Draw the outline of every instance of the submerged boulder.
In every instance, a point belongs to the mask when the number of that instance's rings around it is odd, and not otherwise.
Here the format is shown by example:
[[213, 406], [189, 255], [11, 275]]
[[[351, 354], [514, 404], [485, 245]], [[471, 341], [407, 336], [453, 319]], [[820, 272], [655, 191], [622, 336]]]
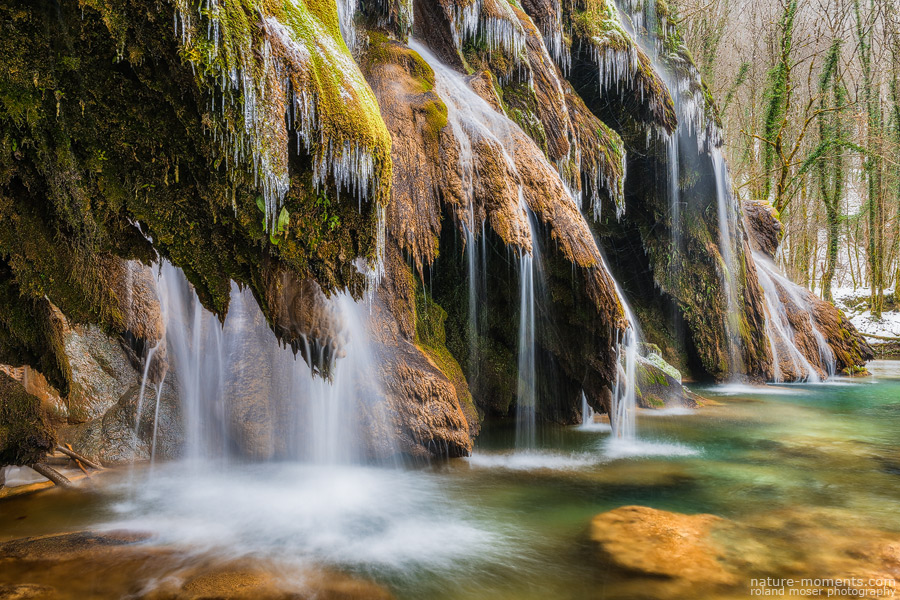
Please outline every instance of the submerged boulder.
[[615, 580], [617, 588], [633, 594], [666, 597], [703, 596], [737, 598], [760, 595], [833, 596], [841, 595], [876, 596], [892, 588], [892, 583], [900, 573], [896, 534], [875, 527], [850, 511], [805, 507], [775, 510], [737, 520], [706, 514], [687, 515], [641, 506], [624, 506], [596, 516], [591, 523], [590, 536], [608, 578]]
[[148, 543], [150, 535], [142, 532], [120, 531], [95, 532], [79, 531], [70, 533], [16, 539], [0, 543], [0, 558], [5, 566], [0, 576], [0, 593], [5, 598], [130, 597], [146, 600], [196, 600], [208, 598], [227, 600], [261, 599], [270, 600], [314, 599], [319, 600], [389, 600], [393, 596], [388, 590], [374, 582], [322, 568], [303, 568], [260, 559], [227, 560], [215, 555], [201, 555], [187, 561], [182, 553]]
[[634, 576], [658, 578], [677, 581], [686, 589], [697, 591], [696, 586], [710, 587], [733, 586], [740, 582], [739, 575], [724, 564], [726, 552], [712, 537], [717, 529], [728, 529], [729, 521], [710, 514], [687, 515], [663, 511], [641, 506], [626, 506], [596, 516], [592, 521], [590, 536], [601, 556], [600, 560]]

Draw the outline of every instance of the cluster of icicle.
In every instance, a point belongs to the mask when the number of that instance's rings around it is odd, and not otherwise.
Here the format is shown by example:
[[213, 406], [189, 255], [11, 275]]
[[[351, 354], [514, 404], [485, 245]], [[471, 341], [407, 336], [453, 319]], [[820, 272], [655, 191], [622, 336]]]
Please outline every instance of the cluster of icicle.
[[513, 10], [505, 0], [492, 1], [491, 7], [500, 14], [485, 10], [484, 0], [475, 0], [469, 4], [462, 6], [452, 4], [453, 39], [456, 46], [461, 49], [464, 42], [480, 36], [491, 53], [498, 50], [505, 52], [518, 62], [524, 51], [526, 40], [525, 32]]
[[[619, 157], [618, 173], [608, 165], [596, 164], [593, 168], [585, 169], [583, 165], [584, 152], [577, 140], [572, 140], [568, 155], [557, 161], [556, 168], [563, 182], [579, 209], [583, 212], [585, 208], [584, 204], [585, 196], [582, 181], [583, 177], [588, 179], [590, 190], [588, 199], [594, 220], [599, 222], [602, 212], [602, 200], [601, 189], [606, 190], [615, 207], [615, 213], [617, 220], [621, 219], [625, 212], [624, 183], [626, 175], [626, 152], [622, 152]], [[605, 162], [606, 158], [601, 152], [596, 162]]]
[[[644, 48], [645, 52], [649, 55], [656, 71], [662, 77], [675, 104], [679, 124], [697, 138], [699, 152], [708, 152], [715, 147], [720, 147], [723, 143], [721, 131], [707, 112], [707, 103], [703, 91], [702, 76], [694, 64], [677, 53], [668, 53], [665, 40], [677, 35], [674, 25], [667, 21], [663, 24], [662, 31], [663, 35], [659, 36], [655, 2], [637, 2], [633, 0], [621, 0], [622, 9], [628, 16], [631, 24], [625, 23], [625, 27]], [[660, 137], [666, 137], [668, 132], [660, 132]]]
[[[631, 89], [633, 83], [639, 72], [639, 63], [638, 54], [635, 46], [631, 45], [624, 49], [618, 49], [592, 39], [590, 50], [591, 61], [599, 68], [599, 81], [602, 88], [607, 90], [614, 88], [621, 92]], [[620, 83], [628, 84], [623, 87]]]
[[564, 39], [562, 25], [563, 16], [562, 11], [561, 0], [552, 0], [552, 6], [554, 14], [554, 18], [548, 22], [547, 21], [541, 22], [539, 28], [543, 37], [544, 45], [564, 74], [568, 73], [571, 67], [571, 55], [570, 50]]
[[648, 99], [650, 111], [654, 114], [661, 112], [660, 100], [653, 93], [650, 98], [645, 98], [646, 89], [645, 82], [638, 81], [642, 74], [639, 51], [636, 45], [630, 43], [624, 48], [615, 48], [603, 41], [593, 37], [590, 44], [590, 59], [598, 67], [600, 84], [603, 89], [608, 90], [614, 89], [622, 96], [627, 93], [632, 93], [636, 86], [641, 103]]
[[[313, 157], [314, 166], [314, 184], [317, 190], [332, 176], [338, 189], [349, 189], [361, 202], [380, 186], [374, 153], [371, 148], [353, 141], [334, 142], [335, 134], [326, 136], [321, 121], [320, 98], [313, 86], [312, 59], [308, 48], [296, 40], [290, 29], [274, 17], [260, 15], [260, 25], [264, 34], [262, 49], [257, 49], [250, 38], [236, 43], [235, 55], [222, 62], [228, 66], [213, 76], [221, 92], [220, 105], [211, 99], [211, 112], [229, 120], [226, 103], [240, 110], [242, 123], [226, 123], [213, 129], [212, 136], [222, 144], [228, 172], [236, 175], [241, 164], [250, 163], [255, 182], [264, 199], [267, 226], [272, 230], [290, 185], [287, 134], [290, 129], [296, 130], [298, 146]], [[175, 0], [175, 31], [183, 49], [194, 47], [205, 18], [209, 64], [214, 64], [222, 48], [222, 19], [227, 8], [222, 0], [204, 0], [198, 9], [188, 0]], [[366, 85], [353, 60], [313, 18], [314, 37], [318, 56], [334, 62], [344, 78], [359, 78], [353, 84]], [[341, 18], [342, 33], [353, 40], [352, 18]], [[338, 3], [343, 12], [355, 11], [354, 0], [342, 0]], [[262, 61], [259, 79], [254, 68], [259, 56]], [[340, 93], [346, 97], [349, 93], [343, 86]], [[193, 62], [192, 68], [205, 68]]]
[[356, 33], [355, 22], [354, 18], [358, 5], [358, 0], [336, 0], [336, 6], [341, 33], [347, 47], [353, 52], [355, 47]]
[[698, 148], [700, 152], [711, 152], [713, 148], [720, 148], [723, 144], [723, 139], [721, 131], [712, 118], [707, 114], [706, 99], [703, 93], [701, 74], [693, 64], [677, 56], [670, 56], [668, 62], [677, 64], [675, 77], [671, 78], [665, 82], [675, 103], [678, 121], [691, 134], [695, 136], [698, 142]]

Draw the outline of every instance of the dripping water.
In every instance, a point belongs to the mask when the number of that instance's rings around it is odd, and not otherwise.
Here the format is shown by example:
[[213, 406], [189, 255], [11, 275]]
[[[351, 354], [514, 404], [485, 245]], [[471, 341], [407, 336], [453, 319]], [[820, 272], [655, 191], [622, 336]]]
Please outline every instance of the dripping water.
[[518, 352], [518, 371], [516, 417], [516, 447], [521, 450], [534, 448], [536, 441], [536, 401], [535, 328], [535, 297], [534, 282], [535, 262], [537, 262], [537, 253], [522, 252], [520, 259], [520, 314]]
[[739, 324], [740, 314], [736, 278], [738, 267], [734, 249], [734, 240], [737, 236], [737, 213], [732, 195], [731, 184], [726, 164], [720, 148], [713, 146], [710, 150], [715, 178], [719, 237], [719, 247], [723, 263], [720, 273], [726, 297], [727, 314], [725, 320], [728, 347], [729, 373], [733, 376], [744, 371], [740, 354], [740, 345]]
[[633, 442], [636, 438], [636, 369], [638, 358], [639, 337], [636, 319], [617, 284], [616, 290], [629, 324], [620, 334], [616, 349], [617, 358], [616, 365], [616, 378], [613, 391], [611, 411], [611, 423], [614, 439], [626, 444]]
[[581, 398], [582, 402], [581, 411], [581, 428], [588, 429], [594, 424], [594, 410], [588, 403], [586, 394], [582, 390]]

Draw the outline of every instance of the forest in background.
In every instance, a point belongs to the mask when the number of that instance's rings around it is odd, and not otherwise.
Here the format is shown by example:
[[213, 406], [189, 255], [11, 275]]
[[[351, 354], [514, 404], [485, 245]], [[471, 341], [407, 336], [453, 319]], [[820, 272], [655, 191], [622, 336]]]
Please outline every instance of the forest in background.
[[675, 0], [673, 7], [689, 47], [717, 103], [725, 132], [726, 148], [735, 187], [742, 200], [766, 200], [777, 210], [785, 229], [777, 261], [788, 276], [833, 301], [839, 290], [856, 289], [866, 297], [871, 320], [880, 320], [884, 312], [896, 309], [900, 291], [900, 1], [888, 0]]

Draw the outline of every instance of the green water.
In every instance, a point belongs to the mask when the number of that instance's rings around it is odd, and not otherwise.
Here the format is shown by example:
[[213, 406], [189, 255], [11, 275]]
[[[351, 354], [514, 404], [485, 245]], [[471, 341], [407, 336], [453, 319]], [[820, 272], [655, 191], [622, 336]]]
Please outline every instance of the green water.
[[[226, 543], [238, 557], [243, 542], [254, 556], [296, 556], [386, 583], [399, 598], [472, 599], [603, 598], [658, 597], [651, 589], [638, 593], [614, 579], [589, 538], [591, 518], [599, 513], [632, 504], [685, 513], [710, 513], [747, 523], [766, 513], [796, 507], [829, 509], [885, 530], [900, 532], [900, 362], [882, 361], [871, 365], [876, 377], [829, 384], [769, 386], [757, 389], [714, 386], [693, 389], [716, 403], [679, 415], [640, 412], [637, 421], [639, 441], [650, 444], [650, 454], [616, 458], [609, 454], [610, 433], [546, 426], [538, 434], [540, 447], [532, 457], [511, 455], [513, 432], [507, 427], [486, 425], [472, 457], [399, 473], [381, 469], [346, 470], [347, 484], [326, 492], [336, 495], [318, 507], [316, 493], [329, 485], [303, 486], [311, 474], [285, 466], [237, 466], [224, 483], [213, 479], [194, 495], [174, 500], [187, 485], [176, 476], [145, 479], [146, 470], [93, 482], [93, 494], [46, 493], [0, 503], [0, 535], [3, 539], [117, 523], [164, 533], [155, 543], [199, 547], [198, 554], [214, 554]], [[234, 502], [214, 524], [247, 511], [259, 515], [216, 536], [203, 537], [210, 525], [191, 506], [218, 502]], [[159, 495], [134, 498], [133, 481], [159, 481]], [[166, 529], [170, 520], [174, 531], [196, 525], [199, 537], [182, 539]], [[404, 551], [434, 557], [423, 563]], [[279, 512], [296, 498], [298, 505], [282, 516]], [[218, 491], [219, 484], [232, 486], [232, 493]], [[315, 540], [319, 526], [329, 534]]]

